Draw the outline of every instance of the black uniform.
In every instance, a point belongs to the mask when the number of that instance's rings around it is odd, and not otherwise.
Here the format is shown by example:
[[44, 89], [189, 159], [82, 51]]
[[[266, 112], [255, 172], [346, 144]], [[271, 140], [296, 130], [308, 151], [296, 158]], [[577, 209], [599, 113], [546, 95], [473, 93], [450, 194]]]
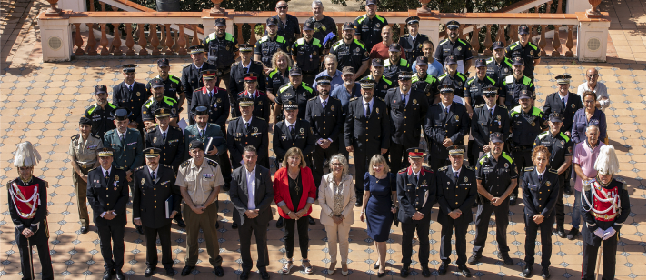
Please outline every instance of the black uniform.
[[479, 80], [477, 76], [473, 76], [467, 80], [464, 86], [464, 98], [469, 97], [471, 101], [470, 100], [470, 105], [473, 107], [484, 104], [486, 103], [484, 99], [483, 90], [484, 87], [492, 85], [496, 85], [495, 80], [489, 76], [485, 76], [483, 80]]
[[[204, 62], [204, 64], [198, 69], [194, 64], [190, 64], [183, 67], [181, 78], [181, 83], [183, 86], [183, 92], [185, 96], [186, 100], [187, 108], [193, 108], [191, 103], [192, 101], [193, 92], [198, 89], [204, 86], [202, 75], [202, 71], [211, 69], [215, 69], [215, 67], [208, 63]], [[189, 109], [188, 114], [189, 123], [194, 124], [193, 112]], [[197, 54], [202, 56], [202, 53]]]
[[231, 67], [230, 78], [227, 90], [232, 98], [237, 98], [236, 94], [244, 91], [244, 80], [245, 74], [252, 73], [257, 77], [258, 86], [258, 90], [264, 92], [266, 89], [266, 84], [263, 65], [259, 62], [251, 60], [250, 65], [242, 65], [242, 62], [235, 62]]
[[[306, 21], [312, 21], [314, 28], [314, 38], [318, 38], [322, 45], [325, 41], [325, 37], [330, 33], [337, 35], [337, 28], [335, 22], [333, 18], [328, 16], [324, 16], [322, 20], [319, 21], [313, 16]], [[324, 48], [329, 49], [331, 46], [331, 42], [335, 42], [331, 39], [326, 47], [325, 45]]]
[[510, 58], [504, 57], [501, 63], [497, 63], [497, 61], [493, 57], [486, 60], [487, 65], [486, 75], [494, 79], [495, 85], [500, 86], [503, 82], [506, 76], [513, 74], [513, 69], [512, 62]]
[[[286, 19], [284, 23], [277, 14], [272, 17], [276, 19], [277, 25], [277, 34], [284, 37], [288, 45], [292, 45], [294, 43], [296, 36], [301, 34], [300, 26], [299, 25], [298, 18], [292, 15], [286, 14]], [[265, 36], [267, 33], [265, 30]]]
[[364, 186], [363, 175], [367, 170], [367, 166], [373, 155], [381, 155], [381, 149], [388, 149], [390, 146], [390, 136], [391, 126], [386, 105], [380, 98], [373, 98], [373, 103], [370, 107], [370, 114], [367, 118], [363, 98], [355, 97], [349, 100], [348, 107], [348, 111], [346, 114], [344, 128], [344, 146], [354, 146], [355, 184], [355, 193], [358, 197], [362, 197]]
[[319, 71], [320, 63], [320, 59], [323, 55], [324, 48], [323, 47], [323, 41], [312, 37], [312, 41], [308, 43], [304, 38], [300, 38], [295, 41], [292, 50], [293, 50], [293, 54], [296, 58], [295, 63], [298, 67], [302, 69], [302, 73], [304, 77], [310, 77], [312, 81], [303, 81], [310, 84], [314, 82], [313, 80], [314, 76], [321, 72]]
[[508, 58], [518, 57], [522, 57], [524, 62], [524, 69], [523, 73], [524, 75], [533, 79], [534, 73], [533, 71], [535, 66], [533, 60], [541, 58], [541, 51], [539, 47], [535, 45], [531, 42], [529, 42], [523, 47], [519, 40], [510, 45], [505, 48], [505, 56]]
[[444, 139], [450, 138], [453, 142], [453, 145], [464, 145], [464, 136], [469, 132], [470, 124], [470, 120], [464, 105], [454, 102], [449, 108], [448, 115], [443, 104], [439, 103], [430, 107], [427, 113], [425, 121], [424, 130], [430, 153], [429, 161], [432, 168], [439, 168], [447, 164], [448, 160], [448, 149], [443, 145]]
[[424, 94], [410, 90], [407, 103], [402, 102], [402, 96], [401, 89], [397, 87], [389, 90], [384, 101], [388, 109], [391, 122], [391, 141], [389, 149], [391, 168], [394, 170], [398, 170], [403, 167], [407, 167], [409, 163], [406, 159], [405, 153], [407, 149], [419, 146], [423, 125], [429, 106]]
[[421, 76], [420, 78], [420, 73], [416, 73], [418, 74], [413, 75], [412, 82], [413, 82], [412, 86], [412, 90], [424, 93], [428, 102], [429, 106], [435, 105], [435, 98], [439, 93], [438, 89], [439, 81], [435, 76], [426, 74], [423, 78], [423, 80]]
[[342, 39], [338, 41], [331, 47], [330, 54], [336, 55], [338, 63], [337, 68], [338, 70], [342, 71], [345, 66], [350, 66], [354, 67], [355, 71], [359, 70], [365, 61], [369, 60], [369, 53], [367, 49], [362, 42], [354, 38], [353, 41], [350, 45], [346, 45]]
[[261, 62], [267, 67], [272, 67], [272, 60], [274, 53], [280, 49], [289, 55], [289, 47], [290, 45], [283, 36], [278, 35], [273, 38], [267, 35], [262, 37], [259, 41], [257, 41], [254, 47], [254, 55], [261, 55]]
[[141, 109], [142, 113], [142, 118], [148, 116], [154, 118], [155, 112], [158, 108], [169, 108], [171, 111], [171, 117], [175, 118], [178, 117], [178, 104], [176, 100], [170, 97], [164, 96], [163, 102], [158, 102], [153, 98], [148, 99], [144, 104]]
[[289, 68], [285, 70], [285, 76], [282, 74], [276, 69], [275, 69], [266, 76], [265, 79], [267, 93], [271, 93], [275, 95], [276, 95], [281, 87], [286, 84], [290, 82], [288, 76], [291, 69], [291, 67], [287, 67]]
[[381, 79], [377, 80], [376, 80], [374, 75], [369, 75], [370, 78], [376, 81], [374, 89], [374, 96], [377, 97], [384, 99], [385, 98], [388, 91], [389, 90], [394, 87], [398, 85], [386, 77], [382, 75]]
[[302, 83], [296, 90], [290, 82], [280, 88], [276, 96], [275, 101], [277, 105], [281, 105], [290, 100], [296, 102], [298, 105], [298, 119], [305, 119], [305, 114], [307, 102], [311, 98], [317, 96], [313, 89], [308, 84]]
[[[400, 60], [396, 63], [392, 63], [390, 59], [385, 59], [384, 62], [384, 72], [383, 76], [392, 81], [394, 81], [398, 80], [399, 74], [402, 72], [411, 71], [411, 67], [407, 60], [402, 58], [400, 58]], [[357, 69], [359, 68], [354, 68]]]
[[232, 163], [234, 169], [242, 165], [244, 146], [251, 145], [256, 148], [258, 157], [257, 163], [269, 169], [268, 145], [269, 143], [268, 136], [268, 126], [267, 121], [258, 117], [252, 117], [248, 128], [245, 128], [244, 118], [240, 117], [231, 119], [227, 128], [227, 145]]
[[294, 124], [293, 130], [291, 130], [285, 120], [281, 121], [274, 125], [273, 144], [273, 149], [276, 156], [276, 160], [279, 162], [283, 162], [284, 157], [288, 149], [295, 147], [300, 148], [307, 161], [310, 158], [313, 151], [316, 140], [314, 136], [314, 132], [308, 121], [300, 119], [302, 120], [296, 120]]
[[325, 107], [323, 107], [320, 96], [316, 96], [307, 102], [305, 118], [310, 124], [313, 129], [315, 143], [320, 139], [328, 139], [333, 141], [327, 149], [323, 149], [320, 145], [315, 144], [312, 156], [312, 172], [314, 177], [315, 185], [320, 187], [320, 182], [324, 174], [324, 163], [325, 159], [331, 159], [332, 156], [338, 153], [340, 146], [344, 146], [344, 143], [339, 143], [339, 135], [342, 135], [344, 129], [343, 110], [341, 102], [337, 99], [333, 97], [328, 97], [326, 101]]
[[[488, 235], [488, 228], [492, 212], [495, 216], [496, 228], [496, 240], [500, 252], [509, 252], [509, 247], [506, 240], [507, 232], [507, 227], [509, 223], [509, 198], [507, 197], [499, 206], [495, 206], [488, 200], [483, 197], [481, 200], [483, 204], [479, 204], [475, 219], [476, 231], [476, 235], [474, 241], [473, 253], [481, 255]], [[516, 166], [510, 156], [504, 153], [496, 161], [491, 153], [487, 153], [478, 160], [475, 170], [477, 180], [482, 180], [482, 184], [485, 190], [495, 197], [500, 197], [512, 183], [512, 179], [517, 179], [518, 177]]]
[[[179, 100], [179, 95], [184, 93], [181, 78], [169, 74], [167, 79], [164, 80], [158, 75], [153, 78], [162, 79], [164, 83], [164, 96], [172, 98], [175, 100]], [[148, 93], [148, 96], [152, 95], [151, 83], [152, 79], [146, 84], [146, 89]]]
[[[123, 268], [125, 248], [124, 240], [126, 220], [126, 205], [129, 201], [128, 184], [125, 171], [112, 166], [108, 176], [106, 177], [102, 167], [98, 166], [88, 172], [87, 189], [87, 199], [94, 212], [94, 220], [100, 240], [101, 253], [105, 262], [104, 266], [107, 272], [109, 270], [119, 272]], [[108, 211], [113, 211], [116, 215], [113, 220], [108, 220], [101, 216], [101, 215]]]
[[172, 126], [168, 126], [165, 138], [163, 136], [160, 126], [155, 126], [154, 128], [148, 131], [145, 136], [145, 147], [155, 147], [161, 149], [159, 164], [170, 165], [176, 173], [179, 166], [184, 160], [184, 136], [181, 128]]
[[[511, 139], [511, 153], [513, 157], [515, 165], [521, 170], [525, 167], [532, 166], [532, 152], [534, 141], [539, 134], [543, 132], [543, 129], [547, 127], [542, 111], [536, 107], [532, 108], [529, 113], [525, 114], [519, 104], [510, 112], [510, 126], [513, 133]], [[514, 190], [513, 195], [517, 196], [518, 192], [518, 185]]]
[[[31, 275], [32, 269], [29, 261], [33, 258], [32, 249], [27, 245], [34, 246], [35, 244], [42, 269], [42, 279], [50, 280], [54, 280], [54, 273], [51, 260], [50, 251], [48, 245], [49, 232], [46, 218], [47, 214], [47, 193], [48, 183], [38, 177], [32, 176], [31, 180], [25, 183], [19, 177], [6, 183], [6, 187], [8, 191], [8, 209], [15, 228], [15, 241], [20, 253], [21, 269], [23, 275], [23, 279], [35, 279], [35, 275]], [[35, 191], [39, 196], [35, 198], [36, 204], [33, 199], [27, 204], [14, 199], [28, 200]], [[28, 239], [21, 233], [28, 228], [35, 234]], [[33, 216], [29, 217], [32, 212], [33, 205]]]
[[[541, 145], [545, 146], [551, 154], [551, 157], [549, 161], [549, 166], [551, 169], [558, 170], [565, 162], [565, 157], [573, 155], [573, 148], [574, 144], [572, 140], [562, 132], [555, 136], [554, 136], [548, 131], [546, 131], [537, 136], [534, 142], [534, 147]], [[557, 225], [563, 225], [564, 221], [564, 214], [563, 195], [566, 175], [567, 171], [558, 176], [558, 197], [555, 206], [555, 214]]]
[[100, 106], [96, 104], [92, 105], [85, 110], [85, 117], [92, 120], [92, 126], [91, 133], [99, 137], [103, 140], [106, 132], [115, 128], [114, 119], [113, 113], [116, 108], [116, 106], [108, 102], [105, 106], [105, 110]]
[[165, 204], [166, 200], [173, 196], [173, 202], [169, 214], [170, 215], [173, 210], [180, 214], [180, 205], [182, 197], [178, 187], [174, 185], [175, 179], [175, 174], [171, 166], [159, 164], [153, 180], [150, 170], [146, 164], [135, 169], [133, 180], [134, 185], [133, 190], [133, 218], [140, 218], [144, 228], [146, 247], [146, 267], [155, 267], [158, 260], [158, 256], [156, 246], [156, 240], [158, 235], [162, 249], [162, 263], [165, 268], [172, 267], [173, 263], [171, 236], [171, 231], [172, 219], [166, 218], [165, 209]]
[[453, 85], [454, 89], [454, 93], [455, 95], [460, 97], [464, 97], [464, 87], [466, 80], [466, 76], [459, 72], [455, 72], [455, 74], [454, 75], [450, 75], [446, 73], [438, 77], [438, 84], [441, 85]]
[[523, 76], [523, 78], [519, 80], [516, 80], [513, 75], [507, 75], [503, 81], [502, 87], [500, 89], [500, 97], [506, 98], [504, 104], [507, 108], [512, 109], [520, 104], [519, 102], [519, 98], [523, 90], [525, 89], [532, 92], [535, 92], [535, 88], [531, 78], [527, 76]]
[[[444, 65], [444, 60], [449, 56], [454, 54], [456, 61], [465, 61], [473, 59], [472, 49], [470, 44], [459, 38], [454, 42], [447, 38], [440, 42], [434, 53], [434, 57], [440, 64]], [[464, 69], [465, 72], [469, 69]]]
[[573, 117], [577, 110], [583, 108], [583, 104], [581, 98], [576, 94], [569, 92], [567, 96], [567, 104], [563, 104], [563, 102], [558, 92], [547, 96], [547, 97], [543, 106], [543, 111], [545, 116], [549, 116], [553, 113], [559, 113], [563, 118], [563, 125], [560, 131], [572, 131], [573, 121]]
[[[435, 182], [436, 179], [433, 170], [422, 167], [418, 175], [415, 175], [411, 166], [398, 172], [397, 177], [397, 199], [399, 203], [399, 210], [397, 216], [398, 220], [402, 223], [402, 250], [402, 263], [409, 266], [412, 262], [413, 242], [415, 230], [417, 230], [419, 245], [419, 251], [418, 255], [419, 263], [423, 266], [428, 266], [430, 249], [429, 242], [429, 232], [431, 217], [431, 210], [437, 199], [437, 186]], [[413, 220], [412, 217], [417, 212], [423, 213], [424, 217], [420, 220]]]
[[[544, 267], [549, 267], [552, 253], [552, 229], [554, 221], [554, 216], [553, 212], [559, 192], [560, 187], [559, 180], [556, 170], [546, 168], [543, 174], [539, 175], [535, 167], [531, 166], [525, 168], [521, 183], [523, 190], [524, 218], [526, 227], [525, 248], [525, 257], [524, 261], [530, 268], [534, 263], [534, 258], [535, 242], [538, 230], [541, 229], [542, 261], [541, 265]], [[533, 215], [542, 215], [544, 218], [542, 224], [536, 224], [533, 220]]]
[[[254, 94], [249, 95], [246, 91], [240, 92], [237, 97], [238, 98], [245, 96], [250, 96], [254, 101], [254, 105], [253, 116], [261, 118], [265, 120], [265, 121], [269, 120], [271, 112], [271, 102], [268, 97], [265, 93], [257, 90]], [[237, 116], [241, 115], [240, 109], [236, 98], [236, 102], [234, 106]]]
[[373, 46], [383, 41], [381, 34], [382, 28], [388, 24], [386, 18], [378, 15], [374, 15], [372, 19], [366, 15], [361, 15], [356, 18], [353, 24], [355, 32], [355, 36], [361, 36], [361, 41], [365, 43], [366, 49], [369, 53], [371, 51]]
[[418, 56], [424, 56], [423, 47], [423, 42], [431, 40], [427, 36], [423, 34], [419, 34], [413, 38], [410, 34], [406, 34], [403, 36], [401, 36], [398, 42], [404, 50], [406, 54], [409, 65], [412, 65], [415, 60]]
[[[439, 208], [437, 220], [442, 225], [440, 259], [446, 264], [450, 263], [451, 247], [451, 239], [455, 229], [455, 247], [458, 258], [455, 263], [458, 265], [465, 265], [467, 260], [466, 253], [466, 235], [469, 224], [473, 221], [472, 207], [477, 195], [477, 187], [475, 174], [474, 170], [463, 165], [459, 173], [455, 173], [451, 165], [442, 167], [436, 171], [435, 175]], [[462, 210], [462, 215], [455, 220], [448, 214], [457, 209]]]
[[141, 107], [149, 97], [147, 89], [143, 83], [135, 82], [131, 86], [131, 88], [123, 82], [113, 87], [113, 104], [119, 107], [126, 108], [131, 114], [129, 118], [130, 123], [136, 123], [141, 134], [144, 127], [142, 117]]
[[495, 106], [492, 113], [486, 105], [479, 105], [474, 108], [474, 114], [471, 120], [471, 134], [475, 140], [475, 145], [472, 151], [474, 159], [479, 159], [484, 145], [489, 145], [490, 141], [490, 135], [496, 132], [502, 133], [504, 139], [508, 138], [510, 131], [510, 121], [508, 111], [506, 107], [498, 105]]
[[206, 106], [209, 111], [209, 118], [208, 122], [216, 124], [223, 128], [229, 115], [230, 109], [229, 96], [226, 90], [218, 87], [215, 87], [211, 93], [207, 93], [205, 88], [198, 88], [192, 93], [193, 99], [190, 109], [191, 112], [198, 106]]

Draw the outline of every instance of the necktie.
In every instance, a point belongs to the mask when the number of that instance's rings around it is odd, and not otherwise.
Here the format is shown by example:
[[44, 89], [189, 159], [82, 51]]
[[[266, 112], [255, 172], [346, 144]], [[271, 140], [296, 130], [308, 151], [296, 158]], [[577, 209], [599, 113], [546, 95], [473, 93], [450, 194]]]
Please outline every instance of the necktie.
[[565, 108], [566, 106], [566, 99], [564, 98], [562, 99], [564, 106]]
[[449, 112], [449, 107], [446, 107], [445, 111], [445, 115], [446, 113], [448, 116]]
[[246, 133], [247, 135], [250, 134], [250, 124], [248, 123], [246, 123], [245, 126]]
[[493, 118], [494, 109], [492, 108], [493, 109], [489, 109], [490, 113], [490, 114]]
[[368, 116], [369, 116], [371, 112], [370, 111], [370, 105], [369, 103], [365, 103], [365, 115]]
[[540, 183], [542, 184], [543, 179], [543, 175], [539, 175], [538, 178]]
[[248, 67], [244, 67], [244, 72], [245, 74], [248, 73], [249, 68]]
[[106, 170], [105, 174], [105, 178], [106, 180], [109, 179], [109, 171]]
[[456, 182], [459, 177], [459, 173], [455, 173], [454, 175], [455, 181], [456, 179]]
[[166, 133], [163, 133], [162, 135], [162, 139], [165, 143], [166, 136]]
[[323, 101], [322, 104], [323, 108], [325, 108], [327, 101]]
[[289, 125], [290, 133], [293, 138], [294, 134], [295, 136], [294, 125]]
[[402, 104], [403, 104], [407, 103], [405, 102], [406, 100], [406, 95], [402, 95], [402, 101], [401, 99]]
[[129, 91], [132, 92], [133, 88], [133, 86], [131, 85], [129, 86], [128, 87]]
[[154, 180], [156, 179], [155, 176], [155, 171], [153, 171], [151, 175], [153, 181]]
[[120, 137], [120, 139], [123, 143], [124, 142], [125, 136], [123, 133]]
[[415, 175], [414, 179], [415, 177], [415, 184], [417, 184], [419, 180], [419, 175]]

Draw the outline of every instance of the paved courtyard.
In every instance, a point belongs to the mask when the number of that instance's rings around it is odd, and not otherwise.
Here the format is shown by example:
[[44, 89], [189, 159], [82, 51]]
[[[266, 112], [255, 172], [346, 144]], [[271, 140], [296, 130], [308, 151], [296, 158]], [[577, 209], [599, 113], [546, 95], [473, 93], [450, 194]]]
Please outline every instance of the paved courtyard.
[[[154, 59], [104, 59], [100, 60], [78, 59], [71, 62], [51, 64], [41, 62], [40, 45], [34, 20], [37, 13], [46, 3], [42, 1], [2, 0], [2, 63], [0, 77], [0, 169], [4, 170], [0, 177], [0, 279], [21, 279], [19, 253], [14, 241], [14, 227], [8, 212], [6, 182], [16, 176], [12, 153], [18, 143], [28, 140], [35, 144], [43, 159], [34, 173], [49, 182], [49, 244], [57, 279], [101, 279], [104, 270], [97, 234], [92, 231], [85, 235], [80, 234], [70, 165], [66, 154], [71, 137], [77, 133], [78, 119], [93, 101], [93, 88], [95, 84], [115, 85], [123, 80], [119, 65], [137, 63], [137, 80], [141, 82], [156, 75]], [[646, 278], [646, 217], [646, 138], [643, 130], [646, 120], [646, 4], [636, 1], [617, 1], [612, 7], [607, 0], [603, 9], [610, 12], [613, 18], [610, 34], [614, 44], [609, 49], [608, 63], [589, 64], [570, 59], [544, 59], [536, 69], [537, 101], [540, 106], [546, 96], [556, 91], [554, 76], [565, 73], [574, 75], [572, 92], [584, 79], [584, 71], [591, 66], [599, 69], [600, 81], [607, 85], [612, 102], [606, 113], [610, 142], [617, 150], [621, 165], [621, 175], [630, 188], [632, 212], [622, 229], [617, 255], [617, 279]], [[521, 206], [511, 206], [508, 240], [515, 266], [504, 266], [493, 254], [496, 249], [492, 226], [481, 264], [470, 267], [475, 277], [481, 279], [521, 278], [524, 236]], [[328, 260], [324, 229], [320, 224], [310, 227], [310, 258], [315, 268], [315, 275], [302, 275], [300, 267], [288, 277], [277, 274], [285, 257], [282, 239], [283, 231], [274, 227], [275, 222], [271, 222], [268, 234], [271, 264], [268, 268], [273, 279], [321, 279], [326, 277], [324, 265]], [[371, 266], [377, 258], [372, 241], [365, 232], [365, 224], [358, 220], [359, 208], [355, 209], [357, 221], [352, 228], [349, 254], [351, 275], [346, 278], [355, 280], [377, 278]], [[219, 196], [219, 216], [222, 221], [218, 236], [224, 261], [225, 279], [234, 279], [234, 275], [241, 272], [238, 233], [231, 228], [233, 206], [225, 193]], [[553, 236], [552, 279], [577, 279], [581, 276], [582, 239], [571, 241]], [[126, 263], [124, 270], [129, 279], [144, 279], [145, 253], [143, 239], [129, 222], [126, 228]], [[384, 279], [400, 279], [402, 228], [393, 227], [388, 244], [388, 274]], [[183, 267], [186, 246], [184, 230], [174, 225], [172, 231], [174, 267], [178, 274]], [[439, 266], [440, 224], [432, 223], [430, 232], [432, 270]], [[215, 279], [206, 252], [202, 252], [195, 275], [184, 279]], [[190, 59], [173, 58], [171, 62], [171, 74], [179, 75], [183, 65], [191, 63]], [[566, 198], [566, 231], [569, 227], [573, 196]], [[420, 264], [414, 263], [414, 273], [406, 279], [421, 279]], [[433, 275], [431, 279], [457, 279], [456, 275], [448, 273], [444, 276]], [[476, 228], [470, 224], [467, 240], [472, 243]], [[320, 207], [314, 205], [314, 216], [318, 218]], [[329, 278], [338, 279], [345, 278], [338, 272]], [[171, 277], [155, 275], [154, 279]], [[35, 271], [41, 270], [36, 260]], [[467, 243], [467, 252], [473, 248]], [[256, 273], [253, 279], [260, 279]], [[436, 206], [433, 221], [437, 214]]]

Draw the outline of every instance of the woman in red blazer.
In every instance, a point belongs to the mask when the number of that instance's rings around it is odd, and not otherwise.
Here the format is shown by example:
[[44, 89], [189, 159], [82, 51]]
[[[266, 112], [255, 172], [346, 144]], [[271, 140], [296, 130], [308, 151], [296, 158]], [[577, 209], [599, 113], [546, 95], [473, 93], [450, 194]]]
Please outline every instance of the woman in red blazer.
[[308, 240], [309, 216], [312, 210], [311, 206], [315, 199], [316, 193], [316, 188], [311, 169], [305, 166], [304, 157], [301, 150], [297, 147], [292, 147], [286, 153], [283, 161], [287, 166], [281, 168], [274, 174], [274, 200], [278, 208], [278, 212], [284, 219], [284, 241], [287, 258], [287, 261], [282, 270], [282, 274], [289, 274], [293, 266], [295, 223], [298, 232], [300, 249], [303, 261], [304, 272], [308, 274], [312, 273], [313, 269], [308, 258]]

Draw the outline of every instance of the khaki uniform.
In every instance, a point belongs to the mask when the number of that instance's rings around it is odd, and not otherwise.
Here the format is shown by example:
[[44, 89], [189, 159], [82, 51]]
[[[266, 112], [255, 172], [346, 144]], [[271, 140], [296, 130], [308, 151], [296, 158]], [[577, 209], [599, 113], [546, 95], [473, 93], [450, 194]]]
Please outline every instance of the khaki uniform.
[[[87, 175], [89, 170], [93, 168], [97, 161], [97, 151], [104, 147], [101, 138], [92, 134], [87, 139], [83, 139], [81, 135], [78, 134], [73, 136], [69, 146], [68, 154], [73, 157], [75, 162], [79, 167], [83, 175]], [[86, 203], [86, 192], [87, 184], [72, 168], [75, 191], [80, 223], [81, 221], [82, 226], [89, 227], [89, 218]]]
[[[201, 227], [204, 234], [203, 238], [205, 239], [207, 252], [209, 255], [209, 262], [214, 266], [221, 266], [222, 262], [222, 258], [219, 254], [219, 245], [215, 225], [217, 218], [217, 197], [215, 202], [205, 208], [203, 214], [197, 214], [184, 202], [184, 212], [186, 224], [187, 254], [185, 260], [185, 264], [189, 266], [195, 266], [198, 259], [198, 235]], [[203, 164], [199, 167], [195, 166], [192, 159], [185, 161], [179, 168], [175, 185], [187, 188], [187, 191], [194, 205], [199, 206], [204, 205], [212, 192], [218, 190], [224, 183], [224, 179], [221, 172], [220, 167], [215, 161], [205, 158]]]

